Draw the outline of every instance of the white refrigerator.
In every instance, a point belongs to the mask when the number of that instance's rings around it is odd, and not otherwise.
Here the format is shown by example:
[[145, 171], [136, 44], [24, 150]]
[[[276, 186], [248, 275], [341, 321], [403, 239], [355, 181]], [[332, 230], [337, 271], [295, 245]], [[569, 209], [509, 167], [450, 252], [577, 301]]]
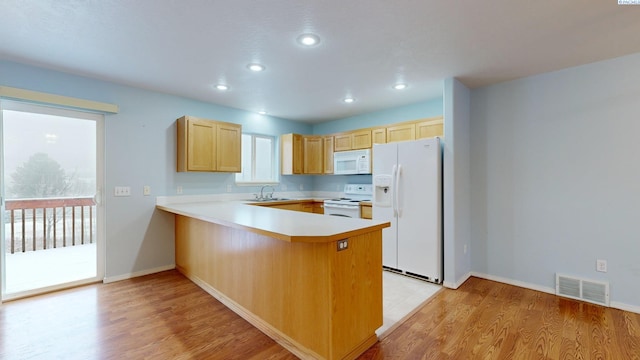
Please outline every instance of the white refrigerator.
[[383, 229], [383, 266], [409, 275], [416, 276], [435, 283], [441, 283], [443, 279], [442, 196], [442, 162], [440, 138], [373, 145], [373, 219], [378, 220], [390, 221], [391, 227]]

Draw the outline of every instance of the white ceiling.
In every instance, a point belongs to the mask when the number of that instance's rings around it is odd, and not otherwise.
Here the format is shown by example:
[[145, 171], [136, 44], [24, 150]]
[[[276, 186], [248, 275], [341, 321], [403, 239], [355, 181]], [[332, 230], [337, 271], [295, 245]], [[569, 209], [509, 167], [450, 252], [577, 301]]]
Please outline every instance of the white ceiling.
[[[266, 110], [272, 116], [315, 123], [441, 97], [443, 78], [455, 77], [471, 88], [629, 54], [640, 51], [640, 6], [619, 6], [616, 0], [460, 0], [454, 1], [432, 0], [103, 0], [2, 0], [0, 27], [0, 58], [41, 66], [72, 73], [252, 111]], [[303, 32], [313, 32], [322, 38], [319, 46], [303, 49], [294, 40]], [[251, 62], [258, 62], [267, 66], [263, 73], [251, 73], [245, 66]], [[401, 92], [390, 87], [398, 81], [405, 82], [410, 86]], [[218, 82], [229, 84], [230, 91], [221, 92], [212, 88]], [[356, 98], [354, 103], [346, 104], [341, 101], [347, 94]]]

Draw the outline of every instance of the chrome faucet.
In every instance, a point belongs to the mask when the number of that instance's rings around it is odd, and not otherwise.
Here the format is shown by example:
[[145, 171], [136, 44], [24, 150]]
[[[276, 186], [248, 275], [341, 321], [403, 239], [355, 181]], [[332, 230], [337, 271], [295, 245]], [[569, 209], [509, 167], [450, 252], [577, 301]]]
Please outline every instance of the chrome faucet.
[[263, 196], [264, 189], [268, 187], [272, 188], [271, 189], [271, 193], [268, 196], [268, 198], [272, 198], [274, 193], [275, 189], [272, 185], [267, 185], [269, 184], [261, 186], [260, 195], [259, 199], [261, 200], [267, 198]]

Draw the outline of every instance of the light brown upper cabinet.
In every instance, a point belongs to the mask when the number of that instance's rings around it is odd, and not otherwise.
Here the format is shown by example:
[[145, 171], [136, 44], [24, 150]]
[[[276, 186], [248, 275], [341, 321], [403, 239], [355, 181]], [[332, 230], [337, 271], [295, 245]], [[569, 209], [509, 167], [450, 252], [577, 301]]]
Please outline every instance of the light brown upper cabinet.
[[379, 128], [375, 128], [371, 130], [372, 138], [372, 143], [375, 144], [383, 144], [387, 142], [386, 133], [386, 127], [383, 127]]
[[241, 172], [241, 146], [242, 130], [240, 125], [225, 123], [217, 123], [217, 171], [222, 172]]
[[351, 150], [352, 148], [352, 137], [350, 133], [340, 133], [342, 134], [338, 134], [334, 135], [334, 151], [344, 151]]
[[443, 136], [443, 118], [435, 118], [437, 119], [432, 119], [419, 122], [415, 123], [416, 129], [416, 139], [429, 138], [439, 136]]
[[281, 156], [281, 175], [303, 174], [303, 167], [304, 156], [303, 147], [303, 136], [299, 134], [285, 134], [280, 136]]
[[324, 156], [323, 158], [324, 166], [323, 165], [324, 174], [333, 174], [334, 170], [334, 136], [324, 136], [323, 139], [324, 144], [323, 148]]
[[387, 142], [395, 142], [400, 141], [415, 140], [415, 126], [412, 122], [411, 124], [404, 124], [393, 126], [387, 127], [386, 137]]
[[176, 121], [177, 131], [177, 171], [182, 172], [190, 171], [209, 172], [241, 172], [241, 125], [205, 119], [189, 116], [183, 116]]
[[372, 147], [371, 130], [359, 130], [351, 132], [352, 142], [352, 150], [363, 149], [367, 149]]
[[358, 130], [337, 134], [334, 135], [334, 152], [344, 151], [371, 148], [371, 131], [367, 129], [368, 130]]
[[305, 174], [324, 174], [323, 149], [323, 136], [303, 136], [303, 152], [304, 156], [303, 167]]

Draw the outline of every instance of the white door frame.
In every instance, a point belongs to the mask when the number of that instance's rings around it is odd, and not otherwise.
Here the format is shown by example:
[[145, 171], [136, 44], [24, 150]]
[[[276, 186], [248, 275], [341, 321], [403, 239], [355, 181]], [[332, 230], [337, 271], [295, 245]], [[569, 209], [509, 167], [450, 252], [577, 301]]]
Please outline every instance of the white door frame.
[[[105, 271], [105, 238], [105, 210], [104, 199], [105, 173], [105, 145], [104, 114], [102, 113], [63, 108], [28, 102], [0, 99], [0, 140], [3, 136], [3, 127], [2, 110], [7, 109], [58, 115], [95, 121], [96, 127], [96, 187], [95, 191], [96, 207], [96, 277], [29, 291], [6, 295], [5, 246], [4, 222], [5, 206], [5, 186], [0, 187], [0, 232], [0, 283], [0, 302], [34, 295], [86, 284], [104, 281]], [[4, 144], [0, 148], [0, 179], [4, 179]]]

